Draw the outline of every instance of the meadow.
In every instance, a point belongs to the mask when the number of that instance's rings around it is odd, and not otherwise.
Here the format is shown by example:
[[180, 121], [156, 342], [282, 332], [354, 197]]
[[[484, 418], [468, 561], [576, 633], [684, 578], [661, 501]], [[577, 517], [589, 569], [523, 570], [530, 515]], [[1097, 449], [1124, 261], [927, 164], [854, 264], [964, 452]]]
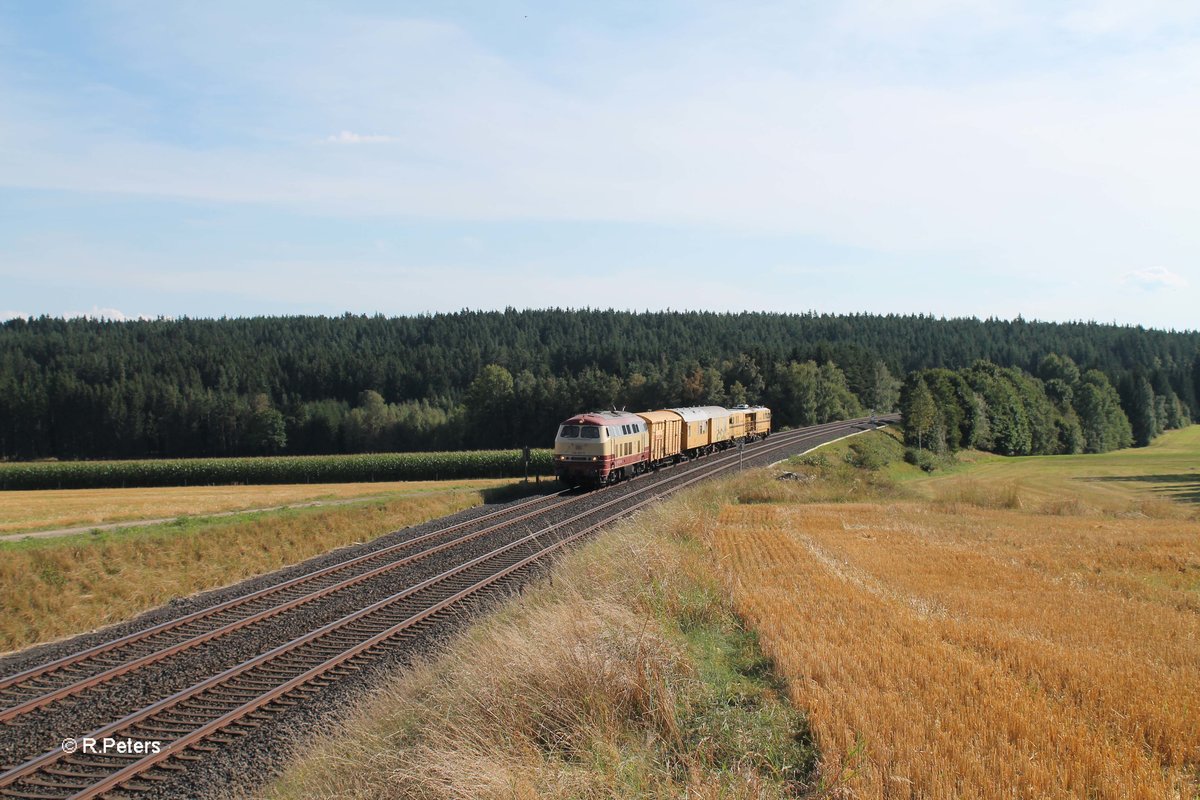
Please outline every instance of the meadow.
[[969, 494], [973, 486], [1015, 492], [1026, 506], [1034, 510], [1052, 510], [1060, 503], [1077, 504], [1082, 511], [1094, 513], [1135, 513], [1144, 505], [1147, 516], [1155, 516], [1156, 510], [1170, 514], [1173, 505], [1180, 504], [1185, 508], [1200, 503], [1200, 424], [1161, 435], [1148, 446], [1095, 455], [1004, 457], [981, 453], [967, 453], [960, 457], [960, 463], [941, 474], [926, 476], [911, 470], [899, 469], [896, 474], [903, 480], [914, 476], [916, 480], [906, 481], [914, 490], [931, 499], [951, 499], [960, 491]]

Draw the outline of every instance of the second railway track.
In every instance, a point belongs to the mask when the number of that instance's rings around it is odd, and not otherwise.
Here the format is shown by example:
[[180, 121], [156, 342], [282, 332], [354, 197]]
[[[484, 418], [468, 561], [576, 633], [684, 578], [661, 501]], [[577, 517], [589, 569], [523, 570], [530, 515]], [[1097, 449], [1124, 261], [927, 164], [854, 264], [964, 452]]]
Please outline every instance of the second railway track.
[[[563, 547], [620, 517], [683, 487], [737, 467], [743, 455], [729, 451], [596, 492], [552, 495], [520, 503], [265, 587], [251, 593], [0, 679], [1, 737], [8, 738], [8, 752], [25, 760], [9, 762], [0, 777], [0, 795], [31, 798], [92, 797], [120, 787], [124, 793], [153, 792], [179, 778], [210, 754], [257, 730], [271, 719], [344, 676], [354, 674], [418, 637], [454, 609], [504, 592]], [[187, 651], [200, 651], [233, 640], [307, 606], [375, 582], [375, 593], [355, 595], [358, 604], [336, 618], [296, 629], [284, 641], [271, 640], [185, 684], [151, 702], [129, 703], [103, 699], [106, 686], [170, 664]], [[97, 724], [83, 737], [160, 743], [156, 753], [90, 755], [50, 746], [69, 732], [40, 730], [52, 723], [56, 706], [77, 703], [91, 694], [107, 703], [107, 724]], [[782, 433], [745, 450], [745, 462], [755, 466], [867, 427], [866, 420], [853, 420]], [[415, 581], [404, 569], [419, 561], [427, 564], [426, 575]], [[387, 576], [404, 574], [410, 579], [399, 591], [387, 584]], [[14, 734], [25, 746], [13, 747]]]

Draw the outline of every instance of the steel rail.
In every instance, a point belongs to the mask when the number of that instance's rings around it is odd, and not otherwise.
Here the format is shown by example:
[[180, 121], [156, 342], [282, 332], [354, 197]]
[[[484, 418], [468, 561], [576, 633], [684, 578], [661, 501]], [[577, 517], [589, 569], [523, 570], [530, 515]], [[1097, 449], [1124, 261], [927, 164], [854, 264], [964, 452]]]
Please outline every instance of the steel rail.
[[[99, 739], [135, 724], [267, 662], [346, 627], [404, 599], [553, 532], [645, 493], [655, 493], [632, 505], [620, 508], [590, 525], [452, 595], [344, 652], [248, 702], [178, 739], [159, 754], [136, 762], [74, 796], [90, 797], [121, 784], [222, 728], [226, 727], [298, 687], [308, 683], [380, 643], [472, 594], [619, 517], [659, 499], [666, 484], [678, 484], [667, 489], [671, 493], [734, 467], [738, 462], [734, 454], [728, 453], [681, 473], [673, 473], [664, 480], [639, 488], [535, 532], [300, 637], [95, 731], [89, 738]], [[784, 433], [754, 448], [753, 458], [793, 446], [797, 442], [860, 426], [866, 420], [853, 420]], [[48, 752], [0, 776], [0, 788], [8, 786], [61, 759], [65, 754], [60, 750]], [[53, 788], [57, 783], [38, 782], [39, 789]]]
[[[262, 695], [232, 710], [178, 739], [158, 752], [125, 767], [97, 784], [71, 796], [73, 800], [84, 800], [126, 783], [174, 755], [184, 752], [187, 748], [261, 710], [293, 690], [317, 679], [414, 625], [431, 617], [451, 604], [500, 580], [527, 565], [606, 525], [613, 520], [658, 500], [661, 495], [654, 495], [618, 511], [556, 542], [516, 564], [510, 566], [428, 609], [417, 614], [345, 652], [334, 657]], [[764, 449], [769, 452], [785, 449], [798, 440], [818, 437], [826, 433], [857, 427], [853, 424], [831, 426], [820, 432], [808, 431]], [[680, 482], [670, 491], [675, 491], [735, 467], [734, 462], [730, 460], [715, 467]], [[575, 519], [592, 514], [593, 510], [576, 515]], [[552, 527], [562, 527], [571, 521], [567, 521]], [[616, 504], [616, 499], [603, 505], [608, 506]], [[645, 487], [642, 492], [658, 487]]]
[[[308, 573], [223, 602], [126, 635], [61, 658], [0, 678], [0, 692], [15, 693], [11, 690], [45, 675], [78, 666], [84, 662], [109, 653], [194, 623], [212, 619], [216, 616], [311, 582], [374, 560], [387, 558], [393, 553], [405, 551], [421, 543], [494, 518], [504, 516], [527, 507], [562, 497], [567, 492], [559, 492], [476, 517], [427, 534]], [[127, 672], [135, 666], [144, 666], [245, 626], [241, 620], [259, 621], [294, 608], [315, 600], [360, 581], [346, 581], [276, 606], [268, 607], [257, 613], [198, 634], [115, 666], [101, 661], [102, 671], [72, 682], [47, 693], [42, 686], [34, 690], [41, 693], [0, 710], [0, 722], [6, 722], [71, 694], [71, 687], [76, 691], [100, 684]], [[812, 432], [812, 427], [776, 435], [776, 441], [789, 434]], [[436, 547], [421, 552], [433, 554], [446, 547]], [[460, 542], [475, 539], [473, 535], [461, 537]], [[544, 511], [563, 505], [566, 501], [560, 501]], [[399, 566], [412, 562], [413, 558], [395, 564]], [[526, 514], [517, 519], [526, 519], [533, 515]], [[732, 453], [718, 453], [719, 458]]]
[[[420, 623], [429, 619], [457, 602], [494, 584], [626, 514], [658, 500], [659, 496], [652, 496], [553, 543], [539, 551], [461, 590], [454, 595], [404, 620], [314, 667], [302, 674], [207, 723], [154, 753], [126, 766], [95, 784], [69, 796], [69, 800], [89, 800], [130, 781], [168, 759], [182, 753], [206, 738], [231, 726], [285, 697], [288, 693], [320, 678]], [[683, 481], [673, 492], [711, 476], [704, 473]], [[731, 462], [717, 468], [717, 472], [732, 468]], [[568, 523], [559, 523], [556, 528]]]
[[[92, 732], [81, 738], [101, 739], [180, 703], [269, 661], [277, 659], [308, 643], [335, 632], [426, 589], [449, 580], [462, 573], [489, 560], [499, 557], [569, 524], [619, 502], [623, 498], [614, 498], [601, 506], [580, 513], [568, 519], [551, 525], [466, 562], [323, 626], [233, 667]], [[0, 775], [0, 788], [6, 788], [18, 780], [66, 756], [61, 749], [48, 751], [18, 767]], [[654, 487], [646, 487], [642, 492]]]
[[[315, 601], [451, 547], [564, 505], [568, 500], [560, 500], [536, 512], [530, 512], [450, 541], [302, 595], [280, 604], [269, 606], [247, 617], [242, 617], [114, 666], [101, 662], [107, 669], [47, 691], [42, 686], [36, 687], [39, 693], [11, 707], [0, 709], [0, 722], [6, 722], [62, 699], [185, 651], [204, 643]], [[267, 597], [373, 560], [385, 559], [394, 552], [410, 549], [417, 544], [496, 517], [502, 516], [563, 496], [564, 491], [548, 497], [539, 498], [450, 526], [387, 548], [357, 557], [258, 591], [98, 646], [18, 674], [0, 682], [0, 689], [16, 685], [23, 677], [28, 681], [79, 663], [90, 657], [144, 641], [152, 636], [174, 630], [191, 623], [211, 619], [227, 611], [245, 606]], [[789, 433], [811, 436], [813, 428]]]
[[[141, 655], [107, 668], [47, 691], [42, 687], [36, 688], [39, 693], [12, 706], [0, 709], [0, 723], [9, 722], [63, 698], [69, 697], [218, 638], [316, 601], [437, 553], [562, 506], [576, 498], [570, 498], [437, 545], [283, 602]], [[508, 509], [503, 509], [322, 569], [194, 613], [98, 647], [27, 671], [13, 678], [29, 675], [28, 680], [44, 676], [57, 664], [59, 668], [80, 663], [95, 651], [110, 652], [119, 644], [129, 645], [144, 641], [150, 636], [176, 630], [186, 624], [211, 619], [227, 611], [245, 606], [267, 597], [373, 560], [385, 559], [394, 552], [407, 550], [420, 543], [487, 520], [543, 503], [548, 499], [562, 498], [566, 491], [548, 497], [538, 498]], [[6, 679], [8, 687], [15, 685], [15, 679]], [[6, 688], [5, 682], [0, 682], [0, 689]]]
[[0, 678], [0, 692], [56, 671], [75, 666], [84, 661], [190, 624], [265, 598], [269, 596], [359, 565], [370, 560], [385, 558], [392, 554], [406, 550], [434, 538], [452, 533], [482, 522], [494, 519], [567, 494], [569, 490], [535, 498], [439, 529], [376, 551], [370, 552], [287, 580], [191, 613], [97, 645], [75, 653]]
[[[59, 700], [79, 693], [208, 642], [332, 595], [467, 542], [475, 540], [526, 520], [542, 515], [575, 499], [571, 498], [523, 514], [422, 550], [286, 601], [204, 632], [36, 696], [17, 705], [0, 710], [0, 722], [8, 722]], [[343, 569], [354, 562], [346, 562], [336, 567]], [[371, 555], [378, 556], [385, 550]]]

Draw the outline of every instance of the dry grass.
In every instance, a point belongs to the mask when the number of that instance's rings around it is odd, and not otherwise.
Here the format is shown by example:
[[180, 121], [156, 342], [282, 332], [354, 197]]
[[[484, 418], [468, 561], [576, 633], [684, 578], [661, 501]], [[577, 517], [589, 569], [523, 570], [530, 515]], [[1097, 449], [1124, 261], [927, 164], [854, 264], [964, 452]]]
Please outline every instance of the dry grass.
[[281, 512], [209, 522], [188, 521], [130, 531], [23, 542], [0, 546], [0, 652], [85, 631], [129, 618], [172, 599], [228, 584], [296, 562], [341, 546], [372, 539], [384, 533], [481, 504], [479, 492], [449, 492], [344, 507]]
[[1192, 509], [1134, 492], [1124, 502], [1164, 504], [1119, 516], [1068, 494], [1053, 505], [1010, 479], [973, 473], [941, 481], [934, 501], [912, 501], [890, 494], [870, 503], [729, 505], [710, 541], [722, 561], [739, 610], [787, 681], [793, 703], [808, 711], [826, 771], [843, 773], [842, 793], [852, 797], [995, 798], [1193, 798], [1200, 790], [1200, 545]]
[[201, 515], [326, 500], [357, 498], [394, 498], [399, 496], [449, 491], [472, 492], [512, 484], [512, 480], [495, 480], [237, 486], [19, 491], [0, 492], [0, 534], [83, 525], [97, 525], [111, 522]]
[[441, 656], [406, 673], [368, 701], [334, 739], [299, 754], [294, 765], [265, 795], [278, 800], [289, 798], [787, 798], [812, 759], [797, 737], [798, 718], [760, 681], [749, 680], [726, 658], [739, 634], [728, 600], [704, 550], [679, 539], [694, 522], [713, 519], [712, 509], [694, 497], [691, 503], [671, 503], [677, 517], [660, 509], [570, 556], [555, 569], [553, 580], [509, 604], [486, 622], [472, 627]]

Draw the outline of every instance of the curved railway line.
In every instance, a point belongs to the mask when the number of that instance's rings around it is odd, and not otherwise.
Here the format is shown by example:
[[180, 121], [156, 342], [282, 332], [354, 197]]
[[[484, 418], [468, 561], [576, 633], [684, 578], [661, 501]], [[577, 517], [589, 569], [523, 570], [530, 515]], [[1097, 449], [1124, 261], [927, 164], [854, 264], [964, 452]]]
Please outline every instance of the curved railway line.
[[[0, 798], [89, 798], [118, 790], [124, 795], [154, 794], [180, 780], [197, 765], [343, 678], [360, 673], [398, 648], [415, 647], [450, 613], [512, 590], [566, 546], [629, 513], [683, 488], [746, 463], [757, 466], [873, 426], [862, 418], [785, 432], [739, 451], [729, 450], [591, 493], [561, 492], [523, 501], [359, 555], [0, 678], [0, 742], [7, 745], [0, 768]], [[48, 746], [78, 733], [79, 740], [141, 742], [140, 752], [93, 753]], [[91, 711], [84, 719], [109, 720], [87, 732], [51, 730], [86, 705]], [[145, 694], [146, 676], [173, 673], [180, 674], [157, 698]]]

